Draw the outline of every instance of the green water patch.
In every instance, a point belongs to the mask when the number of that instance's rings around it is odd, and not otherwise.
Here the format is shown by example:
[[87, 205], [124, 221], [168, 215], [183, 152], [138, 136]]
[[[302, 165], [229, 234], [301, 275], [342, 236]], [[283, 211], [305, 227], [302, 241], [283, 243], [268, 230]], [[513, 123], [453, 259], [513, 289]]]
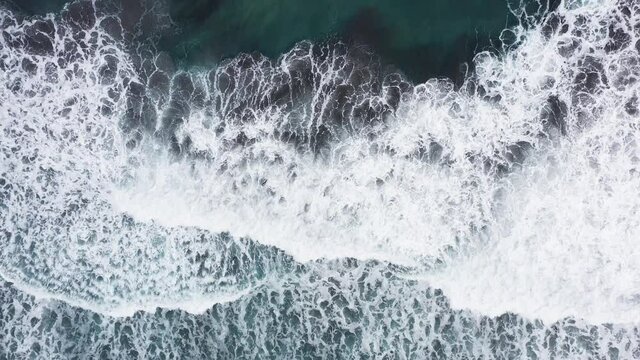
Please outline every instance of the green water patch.
[[302, 40], [322, 41], [332, 37], [358, 44], [366, 44], [382, 57], [385, 63], [395, 65], [416, 81], [420, 81], [436, 76], [458, 77], [460, 64], [470, 60], [477, 51], [487, 47], [513, 19], [505, 0], [355, 0], [349, 1], [337, 0], [300, 1], [296, 0], [201, 0], [190, 2], [182, 0], [172, 0], [170, 7], [172, 17], [182, 29], [179, 35], [164, 39], [163, 46], [171, 51], [176, 59], [185, 63], [199, 65], [215, 62], [242, 52], [260, 52], [274, 58]]
[[[403, 72], [410, 78], [420, 82], [432, 77], [446, 76], [455, 79], [462, 78], [462, 64], [469, 62], [478, 51], [499, 46], [499, 32], [516, 21], [507, 3], [534, 2], [538, 0], [330, 0], [161, 0], [152, 3], [155, 11], [168, 11], [175, 25], [172, 31], [152, 34], [158, 41], [158, 48], [171, 54], [174, 60], [185, 70], [195, 66], [211, 67], [240, 53], [258, 52], [274, 58], [287, 51], [296, 43], [303, 40], [318, 42], [340, 40], [356, 45], [365, 45], [379, 55], [385, 65], [390, 65]], [[41, 14], [60, 11], [68, 0], [0, 0], [22, 10], [27, 14]], [[112, 0], [125, 8], [144, 0]], [[559, 0], [549, 0], [555, 4]]]

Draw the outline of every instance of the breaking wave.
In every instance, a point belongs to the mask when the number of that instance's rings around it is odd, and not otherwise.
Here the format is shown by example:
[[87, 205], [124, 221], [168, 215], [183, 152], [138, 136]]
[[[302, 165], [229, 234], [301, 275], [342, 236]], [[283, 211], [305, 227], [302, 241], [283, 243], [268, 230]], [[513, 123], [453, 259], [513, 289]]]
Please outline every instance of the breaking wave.
[[639, 357], [640, 271], [636, 241], [640, 236], [640, 177], [638, 96], [640, 71], [640, 5], [623, 1], [566, 1], [550, 13], [513, 7], [522, 24], [503, 32], [501, 49], [478, 53], [462, 84], [435, 78], [417, 86], [384, 65], [366, 49], [337, 42], [300, 43], [276, 60], [247, 53], [208, 69], [177, 69], [171, 58], [145, 39], [145, 31], [167, 22], [160, 10], [129, 1], [126, 9], [106, 1], [76, 1], [54, 16], [24, 18], [8, 9], [0, 10], [0, 273], [6, 281], [0, 291], [0, 354], [40, 354], [44, 356], [168, 357], [331, 356], [337, 357], [548, 358]]

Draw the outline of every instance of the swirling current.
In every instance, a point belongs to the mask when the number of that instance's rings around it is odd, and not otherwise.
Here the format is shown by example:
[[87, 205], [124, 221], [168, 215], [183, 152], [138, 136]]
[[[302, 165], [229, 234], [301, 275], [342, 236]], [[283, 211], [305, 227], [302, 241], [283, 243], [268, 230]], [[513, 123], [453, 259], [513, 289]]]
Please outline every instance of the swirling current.
[[486, 359], [640, 359], [640, 217], [640, 3], [630, 0], [566, 0], [548, 12], [510, 4], [519, 23], [502, 31], [500, 47], [477, 53], [460, 83], [439, 77], [417, 84], [384, 64], [369, 49], [337, 41], [301, 42], [275, 60], [258, 54], [242, 54], [209, 68], [181, 69], [147, 34], [172, 26], [160, 3], [76, 0], [59, 13], [25, 17], [7, 5], [0, 8], [0, 359], [185, 359], [189, 358]]

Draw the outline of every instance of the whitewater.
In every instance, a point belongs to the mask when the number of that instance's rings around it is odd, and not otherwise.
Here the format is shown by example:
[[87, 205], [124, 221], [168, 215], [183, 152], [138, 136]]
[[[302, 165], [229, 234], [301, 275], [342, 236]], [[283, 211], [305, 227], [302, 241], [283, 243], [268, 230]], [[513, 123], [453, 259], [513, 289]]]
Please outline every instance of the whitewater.
[[500, 48], [478, 52], [461, 83], [436, 78], [417, 85], [382, 64], [369, 50], [334, 41], [322, 43], [302, 42], [275, 60], [256, 54], [242, 54], [210, 68], [181, 69], [147, 37], [150, 29], [170, 25], [161, 5], [141, 5], [137, 12], [100, 0], [69, 3], [60, 14], [28, 18], [0, 6], [0, 277], [0, 356], [54, 358], [277, 357], [294, 358], [640, 358], [640, 216], [640, 5], [632, 1], [563, 1], [555, 11], [511, 4], [519, 24], [502, 32]]

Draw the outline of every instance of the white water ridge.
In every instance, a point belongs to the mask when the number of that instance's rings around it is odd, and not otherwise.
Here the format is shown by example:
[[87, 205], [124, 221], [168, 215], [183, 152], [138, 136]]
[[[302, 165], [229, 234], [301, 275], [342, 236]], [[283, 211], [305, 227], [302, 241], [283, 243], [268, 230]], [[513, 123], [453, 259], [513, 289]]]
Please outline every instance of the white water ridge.
[[[256, 55], [241, 55], [209, 70], [177, 71], [168, 55], [137, 39], [117, 14], [96, 2], [78, 1], [59, 16], [25, 19], [0, 9], [0, 273], [23, 293], [12, 295], [31, 305], [49, 297], [98, 313], [148, 324], [156, 307], [175, 308], [217, 319], [246, 319], [246, 329], [239, 325], [234, 331], [258, 331], [254, 341], [264, 340], [271, 331], [253, 322], [253, 316], [270, 325], [272, 306], [292, 306], [291, 329], [306, 320], [328, 334], [338, 325], [315, 312], [317, 307], [348, 324], [398, 316], [383, 331], [373, 325], [357, 331], [364, 354], [379, 346], [367, 341], [388, 331], [401, 338], [412, 317], [437, 333], [446, 321], [428, 312], [441, 311], [455, 333], [493, 331], [495, 324], [485, 318], [509, 312], [549, 324], [570, 316], [585, 322], [574, 326], [586, 330], [591, 324], [614, 323], [617, 327], [598, 327], [597, 343], [614, 343], [618, 355], [636, 356], [634, 328], [640, 320], [640, 253], [640, 158], [639, 149], [640, 5], [622, 1], [563, 2], [555, 12], [504, 32], [518, 40], [498, 52], [480, 52], [462, 85], [436, 78], [415, 86], [400, 75], [388, 72], [370, 53], [338, 43], [301, 43], [275, 61]], [[546, 325], [505, 315], [508, 325], [522, 330], [520, 339], [535, 337], [535, 353], [543, 358], [551, 345], [540, 334], [551, 331]], [[585, 357], [612, 351], [604, 345], [568, 353]], [[410, 337], [435, 349], [432, 337]], [[338, 310], [322, 303], [329, 298], [345, 307]], [[397, 280], [400, 273], [425, 281]], [[412, 313], [424, 300], [428, 311]], [[479, 337], [473, 355], [486, 345]], [[310, 324], [303, 336], [314, 337]], [[220, 322], [219, 334], [229, 334]]]
[[[280, 165], [264, 161], [241, 169], [243, 176], [260, 180], [260, 185], [245, 192], [229, 192], [228, 184], [242, 177], [237, 173], [230, 180], [215, 174], [216, 169], [180, 164], [161, 164], [151, 170], [134, 189], [116, 193], [115, 203], [139, 219], [155, 219], [170, 226], [188, 225], [250, 237], [287, 251], [299, 260], [348, 257], [381, 259], [411, 266], [424, 257], [438, 258], [446, 248], [464, 252], [475, 245], [459, 243], [478, 237], [484, 248], [424, 277], [451, 297], [453, 305], [496, 316], [507, 310], [550, 321], [573, 315], [599, 322], [636, 322], [640, 315], [640, 270], [633, 260], [638, 254], [635, 244], [640, 228], [635, 215], [640, 204], [637, 147], [637, 116], [632, 107], [637, 99], [635, 86], [638, 61], [634, 38], [627, 41], [628, 48], [606, 51], [612, 40], [596, 31], [603, 22], [621, 15], [616, 7], [603, 11], [604, 5], [558, 12], [569, 29], [558, 28], [546, 39], [542, 27], [526, 32], [526, 41], [502, 58], [477, 57], [478, 84], [492, 80], [501, 84], [493, 89], [501, 98], [498, 103], [447, 88], [447, 83], [430, 82], [414, 91], [415, 95], [400, 104], [391, 123], [373, 142], [357, 136], [342, 140], [332, 148], [329, 160], [322, 162], [300, 155], [278, 142], [259, 137], [252, 150], [262, 156], [285, 159]], [[466, 160], [472, 154], [492, 159], [501, 144], [532, 144], [534, 149], [523, 148], [529, 155], [520, 168], [498, 179], [483, 168]], [[181, 131], [190, 135], [195, 147], [220, 152], [216, 138], [201, 125], [207, 119], [197, 114], [185, 122]], [[550, 139], [530, 136], [540, 132], [550, 111], [564, 122], [552, 132], [567, 132], [567, 136]], [[444, 148], [435, 156], [447, 158], [447, 166], [415, 157], [416, 147], [427, 142]], [[371, 147], [397, 149], [395, 154], [372, 152]], [[298, 177], [290, 182], [290, 170], [294, 165]], [[273, 195], [261, 194], [263, 181]], [[191, 166], [192, 177], [185, 179], [186, 166]], [[569, 40], [576, 49], [564, 50]], [[591, 20], [584, 24], [575, 24], [584, 17]], [[270, 126], [267, 118], [261, 126]], [[582, 38], [572, 34], [582, 31]]]

